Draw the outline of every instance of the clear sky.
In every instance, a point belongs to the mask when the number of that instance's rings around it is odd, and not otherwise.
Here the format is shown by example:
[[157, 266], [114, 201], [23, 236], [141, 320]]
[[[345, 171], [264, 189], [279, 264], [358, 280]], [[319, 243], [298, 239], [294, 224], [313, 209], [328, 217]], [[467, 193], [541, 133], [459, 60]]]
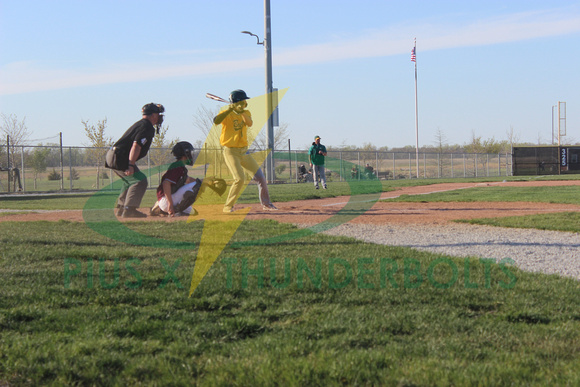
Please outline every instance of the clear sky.
[[[274, 88], [289, 88], [280, 106], [280, 121], [287, 124], [292, 148], [306, 148], [317, 133], [325, 145], [364, 145], [396, 147], [415, 144], [414, 64], [410, 59], [413, 40], [417, 38], [419, 145], [434, 145], [438, 129], [447, 137], [447, 143], [465, 144], [473, 134], [504, 141], [511, 126], [521, 141], [550, 143], [552, 130], [552, 106], [559, 101], [567, 101], [567, 141], [580, 142], [580, 1], [547, 0], [426, 1], [356, 0], [271, 0], [273, 71]], [[169, 125], [169, 137], [193, 142], [204, 139], [202, 133], [194, 128], [193, 117], [201, 106], [212, 108], [220, 105], [204, 97], [206, 91], [227, 98], [231, 90], [242, 88], [251, 96], [265, 94], [264, 49], [242, 29], [264, 37], [264, 5], [262, 0], [168, 0], [164, 1], [134, 0], [0, 0], [0, 112], [24, 118], [34, 141], [63, 133], [64, 145], [88, 145], [80, 120], [108, 120], [107, 133], [115, 140], [140, 117], [140, 108], [147, 102], [162, 103], [166, 108], [165, 124]]]

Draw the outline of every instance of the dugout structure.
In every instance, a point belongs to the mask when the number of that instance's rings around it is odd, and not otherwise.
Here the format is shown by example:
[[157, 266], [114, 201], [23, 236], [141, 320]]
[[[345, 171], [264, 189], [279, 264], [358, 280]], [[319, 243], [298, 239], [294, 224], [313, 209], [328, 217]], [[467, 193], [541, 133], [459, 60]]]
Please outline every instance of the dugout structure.
[[513, 147], [512, 159], [513, 173], [514, 176], [535, 175], [580, 174], [580, 147], [574, 146], [539, 146], [537, 147]]

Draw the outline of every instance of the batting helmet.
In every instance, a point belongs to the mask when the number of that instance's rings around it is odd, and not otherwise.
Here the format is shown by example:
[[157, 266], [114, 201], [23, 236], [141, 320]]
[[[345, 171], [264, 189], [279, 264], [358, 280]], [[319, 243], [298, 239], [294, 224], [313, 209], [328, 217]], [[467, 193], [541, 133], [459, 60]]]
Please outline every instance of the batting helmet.
[[145, 105], [142, 108], [142, 114], [144, 115], [148, 115], [156, 113], [160, 113], [158, 114], [164, 113], [165, 109], [164, 108], [161, 104], [150, 103]]
[[188, 159], [187, 164], [192, 166], [193, 162], [193, 158], [194, 148], [191, 143], [190, 143], [186, 141], [183, 141], [176, 143], [172, 149], [172, 153], [178, 160], [185, 156]]
[[245, 91], [239, 89], [231, 92], [229, 97], [230, 103], [236, 103], [245, 100], [249, 99]]

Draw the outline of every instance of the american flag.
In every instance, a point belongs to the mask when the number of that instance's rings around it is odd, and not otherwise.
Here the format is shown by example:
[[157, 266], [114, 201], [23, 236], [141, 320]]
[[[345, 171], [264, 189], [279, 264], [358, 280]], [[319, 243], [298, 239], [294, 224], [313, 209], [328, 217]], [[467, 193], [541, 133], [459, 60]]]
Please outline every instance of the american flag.
[[412, 50], [411, 61], [416, 62], [416, 49], [415, 46]]

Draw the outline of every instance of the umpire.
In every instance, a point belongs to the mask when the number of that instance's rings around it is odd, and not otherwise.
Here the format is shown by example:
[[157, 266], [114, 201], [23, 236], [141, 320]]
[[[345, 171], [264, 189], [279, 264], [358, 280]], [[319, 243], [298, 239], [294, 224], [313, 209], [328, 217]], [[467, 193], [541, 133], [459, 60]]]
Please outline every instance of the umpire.
[[117, 210], [116, 215], [125, 218], [145, 218], [146, 214], [137, 211], [148, 186], [146, 176], [136, 167], [136, 162], [146, 156], [148, 152], [157, 129], [158, 134], [164, 118], [163, 114], [165, 110], [162, 104], [149, 103], [143, 106], [142, 111], [143, 118], [131, 126], [106, 154], [105, 166], [113, 170], [124, 182], [123, 190], [117, 201]]

